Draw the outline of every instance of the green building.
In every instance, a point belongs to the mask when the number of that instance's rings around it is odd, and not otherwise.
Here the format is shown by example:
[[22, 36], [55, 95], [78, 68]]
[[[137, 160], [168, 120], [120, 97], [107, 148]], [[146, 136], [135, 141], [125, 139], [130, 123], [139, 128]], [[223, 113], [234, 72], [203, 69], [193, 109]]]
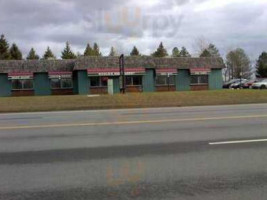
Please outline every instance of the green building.
[[[70, 95], [75, 94], [79, 95], [96, 94], [107, 94], [110, 90], [113, 93], [120, 93], [122, 82], [120, 77], [119, 62], [119, 57], [81, 57], [75, 60], [51, 60], [29, 61], [0, 61], [0, 97], [13, 96], [50, 95]], [[203, 90], [213, 90], [222, 89], [223, 80], [222, 79], [222, 70], [225, 66], [221, 58], [165, 58], [143, 57], [125, 57], [126, 92], [153, 92], [176, 91]]]

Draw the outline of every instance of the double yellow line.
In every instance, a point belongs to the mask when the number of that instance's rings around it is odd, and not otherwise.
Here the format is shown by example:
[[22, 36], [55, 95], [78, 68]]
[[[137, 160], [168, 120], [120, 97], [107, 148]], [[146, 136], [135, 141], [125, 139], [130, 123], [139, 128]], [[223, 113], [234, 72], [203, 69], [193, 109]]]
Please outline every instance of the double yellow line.
[[154, 120], [134, 121], [128, 121], [108, 122], [99, 122], [94, 123], [90, 122], [86, 123], [80, 123], [56, 124], [38, 125], [18, 126], [12, 126], [0, 127], [0, 130], [9, 130], [30, 129], [36, 129], [57, 128], [77, 127], [94, 126], [105, 126], [122, 125], [143, 124], [151, 124], [164, 123], [185, 122], [204, 121], [225, 120], [233, 120], [244, 119], [263, 118], [267, 118], [267, 115], [249, 115], [247, 116], [235, 116], [215, 117], [209, 117], [197, 118], [177, 119], [170, 119]]

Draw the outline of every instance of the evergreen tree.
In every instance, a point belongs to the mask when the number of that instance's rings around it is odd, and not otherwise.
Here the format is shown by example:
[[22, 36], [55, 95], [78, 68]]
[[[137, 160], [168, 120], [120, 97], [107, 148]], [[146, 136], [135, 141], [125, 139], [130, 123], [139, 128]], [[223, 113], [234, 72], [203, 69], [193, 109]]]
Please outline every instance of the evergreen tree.
[[185, 47], [182, 47], [180, 54], [180, 57], [191, 57], [191, 56]]
[[180, 57], [180, 52], [178, 48], [176, 46], [172, 51], [172, 57]]
[[18, 47], [15, 43], [13, 43], [9, 51], [10, 57], [10, 59], [15, 60], [22, 60], [22, 54]]
[[31, 48], [31, 49], [27, 57], [27, 60], [39, 60], [39, 57], [36, 53], [34, 49], [35, 48]]
[[43, 59], [48, 60], [52, 59], [56, 59], [56, 57], [51, 50], [49, 46], [43, 56]]
[[134, 46], [131, 53], [129, 54], [132, 56], [140, 56], [140, 54], [136, 46]]
[[109, 56], [113, 57], [111, 56], [117, 56], [117, 53], [114, 47], [111, 47], [111, 49], [109, 55]]
[[66, 42], [66, 46], [62, 53], [62, 54], [61, 58], [64, 59], [74, 59], [78, 57], [72, 52], [69, 42]]
[[93, 56], [101, 56], [102, 55], [100, 51], [99, 47], [97, 43], [94, 43], [93, 52]]
[[201, 54], [200, 57], [212, 57], [211, 53], [207, 50], [209, 49], [205, 49]]
[[161, 42], [158, 48], [152, 55], [152, 56], [157, 57], [164, 57], [168, 56], [167, 50], [165, 49], [162, 42]]
[[9, 49], [9, 45], [6, 39], [5, 38], [5, 37], [2, 33], [0, 40], [0, 60], [6, 60], [10, 59]]
[[257, 69], [256, 73], [257, 77], [262, 78], [267, 78], [267, 52], [263, 52], [259, 57], [258, 61], [257, 59], [256, 69]]
[[201, 54], [200, 57], [220, 57], [220, 55], [219, 51], [214, 44], [209, 44], [208, 48], [204, 49]]
[[90, 45], [89, 43], [88, 43], [85, 50], [84, 55], [85, 56], [93, 56], [94, 54], [93, 50]]

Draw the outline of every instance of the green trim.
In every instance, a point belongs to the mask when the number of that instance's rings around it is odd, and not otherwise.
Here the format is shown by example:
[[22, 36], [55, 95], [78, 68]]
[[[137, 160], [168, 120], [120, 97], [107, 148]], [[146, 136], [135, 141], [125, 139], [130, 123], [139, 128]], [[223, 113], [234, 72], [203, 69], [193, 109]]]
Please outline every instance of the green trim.
[[34, 73], [34, 78], [33, 82], [34, 88], [34, 94], [37, 96], [44, 96], [51, 95], [51, 85], [50, 80], [48, 74], [49, 73]]
[[176, 81], [176, 87], [177, 91], [189, 91], [191, 90], [190, 83], [190, 71], [186, 69], [179, 69], [178, 71], [178, 75]]
[[11, 88], [12, 90], [11, 82], [12, 81], [8, 80], [8, 74], [7, 74], [3, 73], [5, 74], [0, 74], [0, 97], [8, 97], [12, 95]]

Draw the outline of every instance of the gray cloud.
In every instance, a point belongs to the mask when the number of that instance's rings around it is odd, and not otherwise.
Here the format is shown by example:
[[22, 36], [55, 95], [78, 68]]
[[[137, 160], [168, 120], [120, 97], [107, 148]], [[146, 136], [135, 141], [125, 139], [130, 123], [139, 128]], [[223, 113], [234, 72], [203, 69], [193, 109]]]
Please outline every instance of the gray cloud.
[[108, 53], [110, 46], [114, 46], [120, 52], [128, 53], [132, 49], [132, 45], [136, 45], [142, 53], [151, 53], [158, 45], [160, 41], [163, 41], [166, 47], [170, 50], [175, 46], [186, 46], [194, 55], [195, 51], [193, 43], [197, 37], [203, 36], [218, 46], [224, 56], [227, 50], [237, 47], [243, 47], [254, 60], [262, 50], [266, 50], [267, 43], [265, 35], [267, 31], [266, 21], [267, 17], [267, 4], [262, 0], [256, 0], [252, 2], [248, 0], [241, 1], [239, 0], [226, 1], [214, 0], [164, 0], [166, 1], [154, 0], [149, 1], [133, 0], [128, 1], [120, 0], [99, 0], [97, 1], [87, 0], [0, 0], [0, 32], [5, 34], [10, 43], [16, 42], [23, 51], [25, 56], [31, 47], [35, 47], [38, 53], [42, 54], [48, 44], [58, 56], [64, 47], [66, 41], [69, 41], [75, 51], [83, 52], [85, 46], [87, 42], [91, 43], [95, 42], [99, 43], [104, 54]]

